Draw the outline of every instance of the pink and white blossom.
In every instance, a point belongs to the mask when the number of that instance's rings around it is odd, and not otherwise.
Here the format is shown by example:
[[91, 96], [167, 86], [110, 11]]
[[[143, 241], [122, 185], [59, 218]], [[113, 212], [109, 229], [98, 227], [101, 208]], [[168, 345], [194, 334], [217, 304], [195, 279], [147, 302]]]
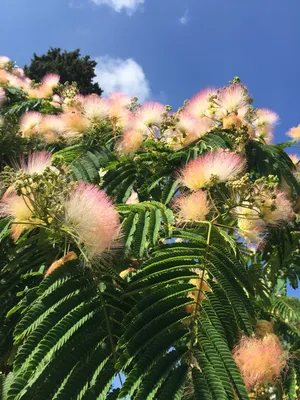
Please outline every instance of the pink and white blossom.
[[218, 105], [217, 114], [220, 118], [224, 116], [231, 113], [237, 113], [239, 109], [243, 109], [248, 103], [248, 97], [245, 89], [242, 85], [238, 84], [234, 84], [224, 88], [219, 91], [217, 100], [216, 101]]
[[109, 100], [120, 105], [120, 106], [124, 107], [129, 106], [132, 101], [132, 97], [121, 92], [111, 92], [109, 95]]
[[63, 223], [77, 239], [78, 244], [83, 244], [88, 251], [90, 256], [99, 256], [107, 249], [111, 248], [118, 236], [120, 231], [120, 226], [119, 215], [108, 196], [95, 185], [83, 182], [79, 182], [76, 186], [70, 190], [68, 197], [64, 203], [64, 210]]
[[27, 160], [23, 157], [21, 160], [20, 164], [20, 168], [25, 172], [29, 174], [35, 174], [33, 173], [42, 174], [45, 170], [47, 168], [54, 168], [51, 165], [52, 154], [46, 151], [34, 151], [34, 152], [28, 154]]
[[179, 220], [200, 221], [204, 220], [209, 212], [211, 207], [209, 202], [207, 198], [207, 192], [199, 190], [190, 194], [183, 194], [177, 197], [174, 202], [174, 207], [176, 211], [177, 216]]
[[185, 107], [185, 111], [192, 115], [196, 117], [200, 117], [200, 118], [205, 116], [210, 115], [210, 113], [209, 109], [211, 104], [211, 99], [210, 101], [211, 96], [215, 94], [215, 90], [211, 88], [206, 88], [202, 90], [197, 94], [190, 99]]
[[137, 130], [131, 129], [129, 129], [123, 133], [123, 136], [118, 148], [121, 153], [126, 154], [135, 153], [141, 146], [143, 142], [144, 138], [144, 136], [142, 132]]
[[136, 115], [136, 119], [140, 121], [144, 124], [148, 126], [153, 126], [151, 125], [159, 126], [161, 123], [163, 119], [163, 114], [166, 112], [165, 107], [163, 104], [156, 102], [146, 102], [138, 111]]
[[294, 127], [290, 129], [287, 133], [287, 135], [291, 137], [291, 138], [296, 140], [300, 140], [300, 125], [296, 126], [298, 127]]
[[265, 385], [274, 383], [275, 379], [279, 377], [281, 372], [286, 365], [288, 356], [286, 352], [285, 352], [279, 339], [275, 334], [269, 334], [261, 339], [258, 339], [254, 337], [242, 337], [239, 343], [233, 351], [233, 357], [241, 373], [248, 391], [250, 391], [256, 384]]
[[22, 135], [22, 136], [27, 137], [38, 134], [39, 132], [40, 124], [43, 118], [43, 116], [41, 113], [33, 111], [29, 111], [29, 112], [24, 113], [20, 120], [20, 131]]
[[189, 162], [180, 172], [180, 180], [184, 185], [192, 190], [195, 190], [209, 186], [211, 183], [212, 178], [217, 182], [224, 182], [234, 177], [239, 174], [245, 169], [246, 162], [240, 155], [221, 149], [219, 150], [208, 152], [196, 159]]
[[[30, 228], [30, 225], [26, 224], [31, 220], [33, 213], [30, 207], [30, 201], [25, 201], [23, 196], [18, 196], [14, 191], [10, 191], [10, 192], [3, 196], [0, 202], [0, 217], [12, 218], [11, 233], [12, 238], [16, 241], [20, 236], [25, 229]], [[24, 222], [24, 224], [21, 223]]]
[[84, 112], [87, 118], [94, 122], [98, 122], [104, 119], [108, 116], [110, 107], [110, 101], [106, 99], [93, 95], [87, 95], [89, 96], [85, 96], [83, 102], [83, 106]]

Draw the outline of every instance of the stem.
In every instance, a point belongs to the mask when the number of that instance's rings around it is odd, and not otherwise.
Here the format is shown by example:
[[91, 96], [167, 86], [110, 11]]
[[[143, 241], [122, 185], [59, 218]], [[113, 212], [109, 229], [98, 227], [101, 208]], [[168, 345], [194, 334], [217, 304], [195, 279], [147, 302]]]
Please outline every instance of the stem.
[[210, 191], [208, 189], [208, 192], [209, 198], [214, 208], [217, 213], [217, 217], [220, 215], [219, 211], [215, 204], [211, 195]]
[[201, 280], [195, 307], [194, 314], [194, 318], [196, 318], [197, 313], [200, 301], [200, 298], [203, 284], [205, 272], [206, 272], [206, 262], [208, 254], [209, 246], [210, 246], [210, 242], [212, 227], [212, 223], [209, 222], [207, 238], [206, 245], [204, 260], [204, 266], [202, 272]]
[[[108, 316], [103, 297], [102, 292], [98, 289], [100, 296], [101, 302], [103, 308], [106, 325], [108, 333], [110, 343], [115, 365], [117, 362], [117, 358], [115, 352], [115, 348], [112, 337], [112, 333], [111, 330]], [[120, 373], [120, 372], [117, 373], [120, 383], [121, 387], [123, 384], [122, 379]], [[98, 284], [97, 287], [98, 288]]]
[[229, 226], [217, 223], [214, 222], [213, 224], [217, 226], [222, 227], [229, 229], [238, 229], [235, 227]]

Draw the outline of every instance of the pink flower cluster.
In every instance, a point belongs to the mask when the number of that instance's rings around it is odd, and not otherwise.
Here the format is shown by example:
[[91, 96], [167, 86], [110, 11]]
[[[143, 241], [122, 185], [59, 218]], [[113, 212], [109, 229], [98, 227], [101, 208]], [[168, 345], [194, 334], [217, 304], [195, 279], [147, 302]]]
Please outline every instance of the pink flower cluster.
[[274, 382], [274, 379], [278, 378], [281, 372], [286, 365], [287, 361], [287, 353], [283, 350], [282, 345], [278, 337], [273, 334], [268, 334], [261, 339], [259, 339], [252, 337], [243, 337], [240, 342], [234, 350], [233, 356], [237, 365], [240, 370], [247, 389], [249, 391], [257, 384], [263, 385]]
[[244, 159], [239, 155], [229, 151], [221, 149], [208, 152], [196, 159], [189, 162], [180, 172], [180, 179], [183, 184], [191, 190], [195, 190], [210, 186], [212, 183], [212, 179], [215, 182], [225, 182], [241, 173], [245, 169], [246, 163]]
[[[247, 90], [243, 85], [236, 83], [217, 90], [210, 88], [205, 88], [190, 99], [184, 107], [175, 112], [166, 111], [165, 106], [157, 102], [149, 102], [139, 106], [133, 105], [132, 100], [128, 95], [117, 92], [109, 94], [108, 98], [101, 98], [97, 95], [77, 96], [73, 98], [62, 98], [57, 95], [53, 95], [53, 88], [59, 83], [59, 75], [49, 74], [44, 77], [40, 85], [33, 87], [30, 79], [26, 77], [22, 68], [7, 68], [10, 62], [9, 58], [2, 56], [0, 60], [0, 85], [21, 87], [27, 93], [29, 98], [47, 98], [53, 106], [64, 109], [61, 115], [44, 118], [36, 113], [29, 113], [23, 116], [20, 129], [23, 136], [30, 136], [39, 134], [49, 143], [54, 143], [60, 138], [71, 139], [85, 132], [90, 127], [103, 122], [110, 124], [115, 132], [123, 136], [117, 144], [117, 149], [124, 154], [132, 154], [139, 150], [145, 139], [161, 140], [175, 150], [185, 147], [217, 128], [231, 129], [235, 127], [237, 136], [239, 131], [243, 126], [248, 130], [249, 140], [263, 140], [267, 142], [271, 141], [274, 133], [274, 129], [279, 120], [278, 114], [266, 109], [258, 109], [251, 113], [251, 103]], [[0, 106], [5, 100], [5, 93], [0, 87]], [[298, 139], [297, 128], [293, 128], [289, 133], [294, 138]]]
[[[49, 215], [50, 219], [60, 220], [63, 231], [70, 234], [70, 237], [75, 238], [77, 245], [83, 245], [87, 250], [90, 257], [101, 255], [105, 250], [110, 248], [115, 243], [120, 231], [119, 215], [107, 195], [96, 186], [83, 182], [79, 182], [70, 189], [66, 198], [58, 199], [63, 210], [62, 214], [53, 216]], [[6, 192], [0, 201], [0, 217], [7, 217], [11, 219], [12, 223], [11, 227], [13, 240], [17, 240], [24, 230], [32, 229], [37, 225], [42, 225], [44, 222], [34, 217], [34, 198], [32, 194], [29, 196], [24, 194], [18, 195], [12, 186]], [[24, 158], [20, 162], [20, 167], [25, 172], [29, 174], [43, 174], [46, 168], [51, 168], [51, 154], [44, 151], [40, 152], [36, 152], [30, 153], [26, 162]]]

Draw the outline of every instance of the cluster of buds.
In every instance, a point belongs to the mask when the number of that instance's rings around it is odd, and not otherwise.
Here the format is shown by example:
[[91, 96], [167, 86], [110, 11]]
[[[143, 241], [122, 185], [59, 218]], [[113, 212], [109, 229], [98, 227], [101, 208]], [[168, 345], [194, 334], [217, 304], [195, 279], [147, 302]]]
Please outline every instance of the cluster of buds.
[[56, 88], [56, 93], [61, 97], [64, 102], [67, 102], [74, 98], [79, 94], [79, 90], [76, 82], [72, 82], [71, 84], [68, 82], [63, 83], [65, 84], [58, 84]]

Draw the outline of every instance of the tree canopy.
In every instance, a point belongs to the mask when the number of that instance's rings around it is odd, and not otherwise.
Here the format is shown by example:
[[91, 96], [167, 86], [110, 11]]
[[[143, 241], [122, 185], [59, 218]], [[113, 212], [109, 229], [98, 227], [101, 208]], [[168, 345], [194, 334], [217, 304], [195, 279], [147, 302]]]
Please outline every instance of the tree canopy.
[[29, 66], [24, 65], [24, 70], [27, 76], [38, 82], [48, 73], [54, 73], [60, 75], [60, 81], [63, 85], [66, 81], [70, 83], [76, 82], [80, 93], [85, 94], [95, 93], [101, 96], [102, 91], [98, 83], [94, 83], [93, 80], [95, 77], [95, 69], [97, 62], [90, 59], [90, 56], [81, 57], [80, 48], [69, 52], [63, 51], [59, 48], [50, 48], [47, 53], [40, 56], [38, 56], [35, 52]]
[[300, 137], [300, 127], [291, 128], [286, 143], [273, 144], [273, 135], [279, 116], [270, 109], [256, 109], [247, 89], [237, 78], [219, 90], [205, 88], [177, 109], [155, 102], [141, 104], [122, 93], [111, 93], [108, 98], [80, 94], [72, 85], [58, 86], [58, 75], [46, 74], [39, 83], [33, 82], [3, 56], [0, 61], [0, 139], [4, 145], [0, 167], [0, 389], [3, 400], [97, 399], [168, 400], [285, 400], [300, 399], [300, 366], [299, 299], [287, 296], [287, 285], [298, 287], [300, 272], [300, 165], [298, 155], [290, 156], [284, 150], [295, 148]]

